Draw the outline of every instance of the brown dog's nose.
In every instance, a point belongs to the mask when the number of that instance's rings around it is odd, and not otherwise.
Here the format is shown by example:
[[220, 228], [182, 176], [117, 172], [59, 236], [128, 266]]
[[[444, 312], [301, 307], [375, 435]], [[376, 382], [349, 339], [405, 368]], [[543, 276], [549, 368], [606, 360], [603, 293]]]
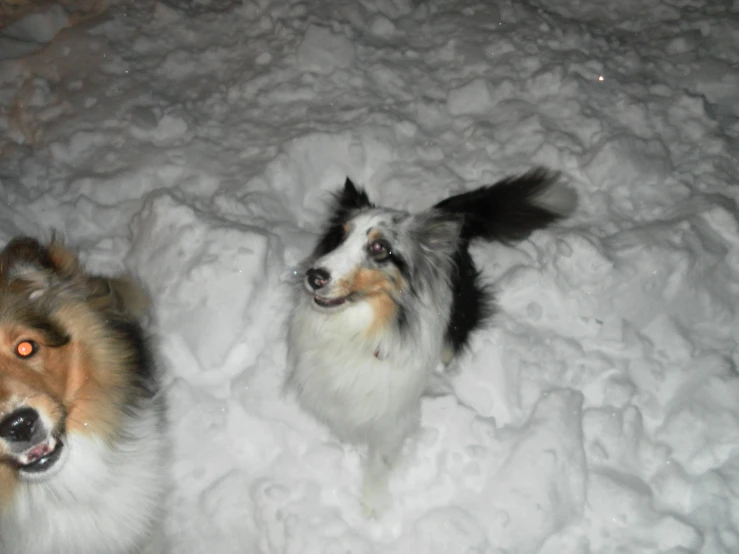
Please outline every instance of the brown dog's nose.
[[24, 407], [13, 412], [0, 421], [0, 438], [10, 442], [29, 442], [32, 438], [35, 427], [39, 419], [39, 414], [33, 408]]

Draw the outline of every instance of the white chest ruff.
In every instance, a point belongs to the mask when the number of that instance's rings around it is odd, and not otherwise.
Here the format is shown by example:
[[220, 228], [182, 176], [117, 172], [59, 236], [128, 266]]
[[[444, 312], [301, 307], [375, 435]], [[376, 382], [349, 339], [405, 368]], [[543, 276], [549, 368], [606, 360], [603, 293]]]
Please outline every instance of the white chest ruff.
[[291, 325], [289, 341], [292, 371], [290, 383], [297, 393], [299, 401], [304, 408], [326, 423], [341, 439], [353, 442], [365, 442], [368, 438], [388, 432], [399, 426], [407, 426], [418, 417], [419, 401], [430, 374], [439, 358], [439, 345], [433, 341], [424, 349], [415, 341], [401, 341], [400, 337], [388, 336], [369, 338], [365, 333], [372, 315], [368, 306], [360, 304], [336, 314], [326, 315], [318, 312], [303, 300], [296, 309]]
[[162, 477], [164, 444], [157, 428], [156, 416], [152, 413], [127, 431], [137, 438], [126, 445], [125, 450], [115, 450], [98, 440], [77, 435], [68, 437], [69, 458], [60, 472], [45, 482], [21, 483], [15, 492], [12, 502], [0, 516], [0, 552], [6, 554], [138, 554], [141, 550], [158, 522], [165, 485]]

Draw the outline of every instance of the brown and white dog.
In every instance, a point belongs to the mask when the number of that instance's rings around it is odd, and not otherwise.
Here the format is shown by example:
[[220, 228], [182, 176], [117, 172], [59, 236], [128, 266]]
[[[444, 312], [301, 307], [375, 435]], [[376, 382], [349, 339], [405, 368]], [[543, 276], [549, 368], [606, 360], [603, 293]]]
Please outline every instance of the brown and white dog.
[[56, 240], [45, 246], [30, 237], [14, 238], [0, 254], [0, 553], [5, 554], [137, 554], [161, 551], [160, 525], [165, 487], [164, 470], [165, 447], [163, 402], [158, 392], [157, 366], [139, 321], [149, 305], [145, 293], [133, 280], [122, 277], [112, 278], [87, 274], [75, 255]]

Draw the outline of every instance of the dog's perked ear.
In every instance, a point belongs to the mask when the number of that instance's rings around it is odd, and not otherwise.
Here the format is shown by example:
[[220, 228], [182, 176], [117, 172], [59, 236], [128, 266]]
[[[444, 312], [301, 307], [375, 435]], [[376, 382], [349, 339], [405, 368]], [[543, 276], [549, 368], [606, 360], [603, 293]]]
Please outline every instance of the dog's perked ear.
[[447, 213], [433, 209], [413, 217], [414, 230], [421, 246], [427, 255], [431, 256], [452, 257], [459, 247], [463, 222], [462, 218], [454, 214]]
[[8, 286], [19, 291], [27, 291], [32, 298], [40, 297], [56, 282], [72, 279], [79, 271], [79, 262], [76, 255], [65, 247], [58, 239], [54, 238], [48, 246], [44, 246], [34, 238], [22, 236], [12, 239], [0, 253], [0, 279]]
[[364, 190], [357, 188], [347, 176], [342, 191], [334, 194], [334, 203], [328, 223], [311, 257], [312, 259], [316, 259], [336, 249], [343, 241], [345, 232], [344, 225], [352, 216], [354, 212], [374, 207]]
[[338, 205], [345, 210], [350, 211], [373, 207], [365, 191], [356, 187], [348, 176], [345, 181], [344, 188], [340, 196]]
[[6, 279], [10, 279], [33, 271], [42, 270], [53, 270], [54, 263], [47, 248], [41, 245], [36, 239], [30, 237], [22, 236], [11, 239], [0, 254], [0, 276]]
[[17, 237], [10, 241], [0, 253], [0, 281], [12, 290], [21, 294], [27, 294], [32, 301], [46, 296], [52, 290], [60, 294], [70, 294], [86, 299], [98, 309], [137, 318], [144, 314], [148, 308], [150, 298], [136, 280], [126, 277], [108, 277], [92, 275], [85, 271], [74, 252], [64, 246], [59, 239], [53, 238], [47, 247], [32, 237]]
[[146, 314], [150, 305], [150, 297], [144, 288], [137, 280], [130, 276], [110, 277], [92, 275], [86, 277], [84, 285], [86, 298], [96, 309], [138, 320]]

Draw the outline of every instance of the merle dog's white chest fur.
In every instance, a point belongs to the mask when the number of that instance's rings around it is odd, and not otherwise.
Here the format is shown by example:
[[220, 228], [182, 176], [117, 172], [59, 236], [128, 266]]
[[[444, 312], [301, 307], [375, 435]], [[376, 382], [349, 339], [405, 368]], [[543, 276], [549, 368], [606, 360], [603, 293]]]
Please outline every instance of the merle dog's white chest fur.
[[[371, 339], [365, 334], [373, 319], [371, 305], [359, 302], [337, 314], [320, 314], [310, 306], [311, 299], [304, 295], [299, 301], [292, 320], [290, 332], [291, 374], [290, 381], [302, 406], [328, 425], [341, 439], [356, 443], [394, 441], [393, 437], [399, 430], [403, 435], [417, 424], [420, 397], [428, 380], [428, 376], [439, 360], [440, 340], [430, 340], [423, 348], [414, 342], [399, 343], [399, 338], [390, 334]], [[441, 328], [434, 331], [437, 336], [441, 335]]]

